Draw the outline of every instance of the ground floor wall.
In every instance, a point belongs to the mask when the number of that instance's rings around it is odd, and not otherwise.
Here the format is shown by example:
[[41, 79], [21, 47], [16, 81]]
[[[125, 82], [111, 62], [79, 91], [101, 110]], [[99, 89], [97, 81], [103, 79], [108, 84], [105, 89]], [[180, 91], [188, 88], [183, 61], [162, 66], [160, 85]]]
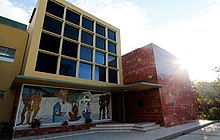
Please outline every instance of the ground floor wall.
[[124, 95], [125, 101], [125, 117], [127, 122], [155, 122], [159, 124], [163, 124], [163, 120], [161, 103], [160, 98], [159, 89], [151, 89], [153, 90], [149, 90], [132, 93], [128, 93]]

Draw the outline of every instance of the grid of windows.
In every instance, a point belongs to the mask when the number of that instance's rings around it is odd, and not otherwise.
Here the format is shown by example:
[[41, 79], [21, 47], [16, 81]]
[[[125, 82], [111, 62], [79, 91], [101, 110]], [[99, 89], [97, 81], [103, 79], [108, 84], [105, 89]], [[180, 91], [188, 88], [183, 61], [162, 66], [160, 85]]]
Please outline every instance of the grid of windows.
[[43, 28], [40, 41], [38, 54], [37, 61], [35, 69], [37, 71], [67, 76], [99, 81], [115, 83], [118, 83], [118, 73], [119, 69], [118, 64], [118, 54], [117, 32], [107, 26], [103, 25], [92, 19], [64, 5], [59, 3], [52, 0], [48, 0], [48, 2], [44, 19]]

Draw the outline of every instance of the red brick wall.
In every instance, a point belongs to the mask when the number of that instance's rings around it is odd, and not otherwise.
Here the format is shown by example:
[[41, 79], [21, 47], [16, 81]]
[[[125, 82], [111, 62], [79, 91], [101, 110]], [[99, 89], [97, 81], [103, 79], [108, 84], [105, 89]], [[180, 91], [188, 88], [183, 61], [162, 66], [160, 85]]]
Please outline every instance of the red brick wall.
[[[153, 90], [149, 90], [132, 93], [125, 93], [125, 111], [126, 121], [129, 122], [155, 122], [161, 124], [163, 123], [163, 119], [161, 111], [161, 103], [160, 99], [159, 90], [157, 89], [151, 89]], [[142, 102], [143, 100], [143, 106], [140, 106], [141, 105], [140, 101]], [[139, 104], [139, 107], [138, 105]]]

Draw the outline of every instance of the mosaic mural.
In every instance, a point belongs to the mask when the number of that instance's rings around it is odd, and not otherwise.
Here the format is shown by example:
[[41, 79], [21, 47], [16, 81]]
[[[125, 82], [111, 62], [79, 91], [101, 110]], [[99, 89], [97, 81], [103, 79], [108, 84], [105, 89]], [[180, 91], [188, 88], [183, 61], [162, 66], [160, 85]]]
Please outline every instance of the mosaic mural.
[[42, 123], [62, 123], [66, 121], [71, 122], [85, 122], [86, 119], [92, 119], [93, 121], [98, 120], [107, 120], [111, 119], [111, 98], [110, 93], [93, 92], [87, 91], [75, 90], [55, 88], [47, 87], [34, 86], [24, 85], [22, 92], [22, 96], [20, 101], [17, 115], [16, 126], [23, 125], [29, 125], [36, 119], [41, 119]]

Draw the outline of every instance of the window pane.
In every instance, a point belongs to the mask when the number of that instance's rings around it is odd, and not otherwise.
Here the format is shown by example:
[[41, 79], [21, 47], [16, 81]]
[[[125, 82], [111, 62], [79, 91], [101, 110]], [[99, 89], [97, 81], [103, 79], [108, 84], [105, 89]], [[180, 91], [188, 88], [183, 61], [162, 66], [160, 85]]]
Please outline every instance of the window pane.
[[65, 24], [64, 36], [78, 41], [78, 37], [79, 31], [78, 29], [67, 24]]
[[79, 25], [80, 19], [80, 15], [77, 14], [69, 10], [67, 10], [66, 15], [66, 20], [67, 20], [77, 25]]
[[106, 69], [101, 67], [96, 66], [95, 69], [95, 80], [100, 81], [101, 81], [105, 82], [106, 80]]
[[109, 42], [108, 43], [108, 52], [110, 52], [116, 54], [116, 44]]
[[59, 52], [60, 40], [61, 39], [56, 37], [43, 33], [41, 35], [40, 45], [39, 48], [45, 50], [52, 52], [57, 53]]
[[108, 30], [108, 38], [113, 40], [116, 41], [116, 37], [115, 32], [114, 32], [110, 30]]
[[109, 82], [112, 83], [116, 83], [117, 85], [118, 81], [118, 76], [117, 71], [114, 70], [110, 70], [109, 68], [109, 76], [108, 74], [109, 78]]
[[101, 64], [105, 65], [105, 54], [100, 52], [96, 51], [96, 62], [97, 64]]
[[117, 57], [111, 56], [109, 54], [108, 59], [108, 66], [112, 67], [117, 68]]
[[82, 27], [83, 27], [91, 31], [93, 31], [93, 21], [92, 21], [88, 19], [83, 17], [82, 23]]
[[58, 34], [61, 34], [62, 22], [59, 21], [47, 16], [45, 16], [43, 28], [44, 29], [51, 32]]
[[80, 59], [92, 62], [93, 60], [93, 50], [92, 49], [81, 46], [80, 55]]
[[46, 54], [42, 53], [39, 52], [38, 55], [37, 62], [35, 70], [38, 71], [49, 73], [57, 74], [56, 73], [57, 65], [57, 61], [58, 57], [56, 56]]
[[101, 49], [105, 50], [105, 40], [101, 38], [97, 37], [96, 38], [96, 47]]
[[75, 77], [76, 75], [76, 61], [69, 60], [64, 58], [61, 59], [60, 71], [60, 75], [63, 75]]
[[46, 12], [50, 13], [57, 16], [61, 18], [63, 18], [64, 9], [65, 8], [53, 2], [49, 1], [48, 0]]
[[105, 27], [102, 26], [98, 24], [96, 24], [96, 33], [100, 35], [105, 36]]
[[92, 78], [92, 66], [88, 64], [82, 63], [80, 63], [79, 76], [79, 78], [82, 78], [91, 80]]
[[0, 60], [8, 62], [14, 62], [14, 59], [16, 50], [14, 49], [4, 47], [0, 46]]
[[77, 58], [78, 44], [73, 43], [65, 40], [63, 40], [62, 53], [64, 55], [72, 57]]
[[82, 31], [82, 42], [84, 43], [92, 46], [93, 44], [93, 35]]

